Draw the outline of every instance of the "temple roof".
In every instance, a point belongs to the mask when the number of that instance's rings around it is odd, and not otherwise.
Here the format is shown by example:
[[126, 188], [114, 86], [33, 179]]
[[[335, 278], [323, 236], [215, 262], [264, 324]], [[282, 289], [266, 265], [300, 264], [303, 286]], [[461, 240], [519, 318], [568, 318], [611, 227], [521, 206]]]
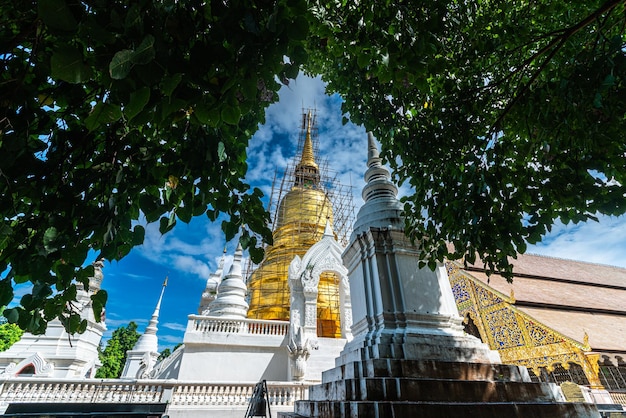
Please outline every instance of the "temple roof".
[[501, 276], [494, 274], [489, 279], [482, 269], [470, 267], [465, 270], [474, 277], [486, 283], [489, 281], [489, 286], [506, 295], [514, 294], [516, 307], [544, 324], [565, 335], [581, 342], [587, 332], [590, 345], [594, 351], [615, 351], [626, 353], [626, 269], [617, 267], [535, 255], [525, 254], [512, 261], [514, 265], [514, 275], [513, 282], [509, 283]]

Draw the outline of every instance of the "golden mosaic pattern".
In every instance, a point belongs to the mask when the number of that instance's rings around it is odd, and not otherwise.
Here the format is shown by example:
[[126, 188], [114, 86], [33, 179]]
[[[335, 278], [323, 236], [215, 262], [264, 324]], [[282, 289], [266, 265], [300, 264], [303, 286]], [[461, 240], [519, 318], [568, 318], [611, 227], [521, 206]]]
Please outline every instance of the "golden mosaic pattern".
[[491, 349], [498, 350], [504, 363], [526, 366], [538, 375], [542, 366], [550, 372], [559, 364], [568, 369], [572, 363], [582, 366], [592, 388], [601, 388], [597, 355], [588, 352], [590, 348], [587, 342], [579, 342], [561, 334], [543, 324], [516, 308], [513, 294], [506, 296], [462, 270], [458, 264], [449, 261], [446, 265], [452, 289], [460, 315], [466, 318], [470, 317], [478, 329], [482, 340], [489, 345]]
[[524, 337], [518, 323], [514, 313], [505, 307], [495, 311], [483, 314], [483, 318], [487, 324], [487, 328], [489, 331], [493, 341], [493, 346], [498, 350], [506, 348], [522, 346], [525, 345]]

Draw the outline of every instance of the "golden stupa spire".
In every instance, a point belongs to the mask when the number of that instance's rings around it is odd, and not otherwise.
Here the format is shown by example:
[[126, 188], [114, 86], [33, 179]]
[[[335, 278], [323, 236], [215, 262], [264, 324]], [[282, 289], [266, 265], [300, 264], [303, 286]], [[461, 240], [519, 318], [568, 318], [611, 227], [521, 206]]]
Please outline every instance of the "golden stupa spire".
[[312, 167], [319, 168], [315, 160], [312, 141], [311, 136], [312, 122], [312, 113], [310, 109], [305, 116], [306, 129], [306, 133], [301, 160], [298, 166]]
[[310, 109], [307, 114], [303, 114], [303, 121], [302, 130], [306, 129], [305, 139], [304, 142], [301, 159], [295, 170], [295, 186], [313, 187], [317, 187], [320, 179], [319, 168], [315, 160], [312, 138], [312, 131], [314, 123], [314, 118]]

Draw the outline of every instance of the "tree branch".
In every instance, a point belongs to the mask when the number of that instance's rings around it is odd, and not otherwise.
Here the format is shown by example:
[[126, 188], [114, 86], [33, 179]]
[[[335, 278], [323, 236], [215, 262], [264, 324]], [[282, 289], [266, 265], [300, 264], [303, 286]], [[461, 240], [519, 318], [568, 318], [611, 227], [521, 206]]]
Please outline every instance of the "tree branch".
[[565, 43], [568, 39], [581, 30], [598, 19], [605, 13], [611, 13], [614, 8], [621, 4], [626, 4], [626, 0], [609, 0], [598, 9], [581, 21], [565, 30], [557, 37], [530, 57], [517, 69], [512, 74], [518, 73], [530, 65], [534, 61], [551, 49], [552, 50], [539, 67], [531, 76], [528, 82], [518, 88], [516, 93], [513, 98], [507, 105], [496, 121], [492, 124], [491, 132], [497, 131], [501, 122], [519, 100], [530, 88], [530, 87], [543, 71], [551, 60]]

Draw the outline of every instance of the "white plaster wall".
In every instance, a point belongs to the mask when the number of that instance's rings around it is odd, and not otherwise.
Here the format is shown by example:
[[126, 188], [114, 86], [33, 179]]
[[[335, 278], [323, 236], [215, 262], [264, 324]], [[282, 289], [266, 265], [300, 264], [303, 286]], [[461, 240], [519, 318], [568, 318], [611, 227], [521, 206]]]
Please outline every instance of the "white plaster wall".
[[400, 282], [404, 299], [405, 311], [421, 314], [437, 314], [458, 316], [458, 312], [450, 286], [445, 268], [439, 266], [434, 272], [427, 267], [419, 269], [417, 259], [414, 255], [406, 254], [397, 254], [399, 275], [401, 279]]
[[181, 360], [180, 371], [177, 379], [195, 381], [217, 381], [221, 382], [234, 381], [257, 382], [261, 380], [284, 381], [288, 380], [288, 357], [286, 348], [282, 346], [272, 347], [229, 345], [212, 345], [210, 348], [204, 345], [185, 344], [184, 354]]

